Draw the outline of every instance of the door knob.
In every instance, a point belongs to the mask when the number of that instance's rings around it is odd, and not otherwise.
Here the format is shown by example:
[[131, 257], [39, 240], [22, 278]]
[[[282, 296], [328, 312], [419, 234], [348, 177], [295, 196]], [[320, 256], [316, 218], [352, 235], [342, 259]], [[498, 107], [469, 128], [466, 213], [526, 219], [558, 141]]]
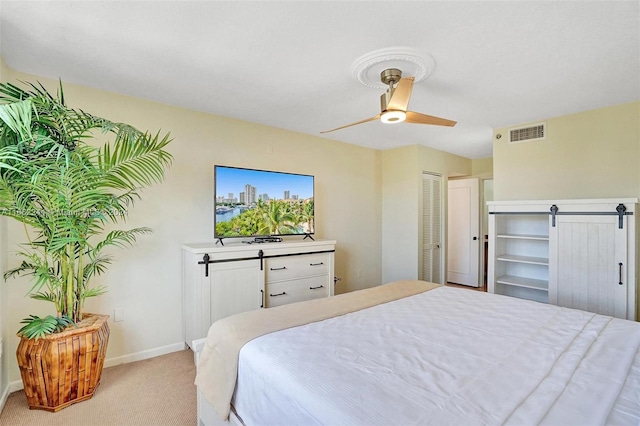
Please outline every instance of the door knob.
[[475, 235], [473, 238], [474, 241], [478, 239]]

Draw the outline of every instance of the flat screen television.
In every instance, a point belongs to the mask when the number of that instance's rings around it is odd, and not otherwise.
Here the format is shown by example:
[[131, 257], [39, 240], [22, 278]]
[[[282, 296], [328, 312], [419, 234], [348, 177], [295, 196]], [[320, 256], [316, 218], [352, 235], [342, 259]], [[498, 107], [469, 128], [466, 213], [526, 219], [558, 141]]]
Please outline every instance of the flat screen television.
[[301, 235], [310, 236], [315, 233], [314, 212], [314, 176], [275, 171], [261, 170], [214, 165], [214, 198], [215, 202], [214, 237], [218, 239], [238, 237], [268, 237], [288, 235]]

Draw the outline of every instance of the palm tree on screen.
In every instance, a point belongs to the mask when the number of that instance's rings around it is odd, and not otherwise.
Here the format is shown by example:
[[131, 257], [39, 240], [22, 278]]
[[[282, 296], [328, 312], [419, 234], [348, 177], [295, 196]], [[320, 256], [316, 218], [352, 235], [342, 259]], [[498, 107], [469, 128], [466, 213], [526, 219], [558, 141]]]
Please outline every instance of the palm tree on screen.
[[295, 222], [295, 216], [287, 209], [289, 208], [288, 203], [281, 200], [270, 200], [266, 205], [265, 203], [266, 209], [263, 213], [264, 224], [258, 233], [271, 235], [286, 234], [292, 233], [295, 229], [291, 224]]

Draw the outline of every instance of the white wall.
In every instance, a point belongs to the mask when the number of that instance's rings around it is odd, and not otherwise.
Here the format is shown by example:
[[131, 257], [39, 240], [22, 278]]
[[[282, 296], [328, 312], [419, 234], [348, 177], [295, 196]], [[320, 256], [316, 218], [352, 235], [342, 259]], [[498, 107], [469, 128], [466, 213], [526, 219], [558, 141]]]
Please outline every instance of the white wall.
[[[96, 282], [108, 285], [109, 292], [101, 297], [87, 302], [87, 311], [111, 314], [117, 308], [124, 308], [124, 321], [115, 323], [110, 320], [111, 333], [106, 362], [115, 363], [174, 349], [182, 340], [181, 276], [181, 244], [213, 241], [213, 164], [219, 164], [315, 175], [317, 238], [337, 239], [336, 275], [343, 279], [335, 288], [338, 293], [381, 284], [380, 248], [381, 196], [380, 151], [269, 127], [183, 109], [65, 83], [65, 96], [68, 104], [114, 121], [123, 121], [142, 129], [170, 131], [174, 139], [169, 148], [175, 159], [164, 183], [142, 191], [142, 198], [130, 211], [125, 227], [148, 226], [154, 229], [154, 234], [140, 238], [136, 248], [113, 252], [117, 259], [107, 274], [99, 277]], [[9, 303], [2, 315], [6, 337], [5, 352], [14, 353], [18, 340], [15, 336], [20, 320], [29, 314], [45, 315], [53, 313], [50, 304], [24, 298], [28, 285], [28, 279], [13, 279], [4, 286]], [[18, 80], [40, 81], [55, 92], [57, 82], [45, 78], [24, 74], [8, 69], [2, 80], [14, 83]], [[11, 220], [6, 235], [10, 252], [24, 239], [22, 226]], [[9, 381], [19, 381], [19, 374], [14, 356], [7, 356]], [[9, 253], [8, 267], [15, 266], [18, 260]]]

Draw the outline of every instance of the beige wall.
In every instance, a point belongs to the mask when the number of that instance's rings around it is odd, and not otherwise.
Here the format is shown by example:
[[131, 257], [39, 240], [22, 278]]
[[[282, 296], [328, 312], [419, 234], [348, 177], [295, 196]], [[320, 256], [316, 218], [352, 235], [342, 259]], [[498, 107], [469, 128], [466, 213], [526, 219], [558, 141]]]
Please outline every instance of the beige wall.
[[418, 145], [382, 151], [382, 250], [381, 254], [382, 272], [382, 282], [386, 283], [399, 279], [417, 279], [418, 257], [418, 243], [417, 234], [419, 194], [420, 172], [419, 150]]
[[[385, 283], [401, 279], [416, 279], [419, 275], [421, 244], [422, 238], [419, 225], [422, 212], [422, 172], [438, 173], [443, 177], [442, 188], [444, 229], [446, 230], [447, 204], [447, 177], [455, 175], [468, 175], [472, 173], [472, 160], [419, 145], [414, 145], [406, 147], [382, 151], [382, 282]], [[446, 242], [446, 231], [443, 234], [443, 242]], [[446, 254], [446, 247], [442, 252]]]
[[[170, 131], [174, 139], [169, 149], [175, 159], [164, 183], [142, 191], [142, 199], [136, 203], [123, 227], [148, 226], [155, 230], [153, 235], [140, 238], [135, 248], [114, 252], [116, 260], [106, 275], [97, 278], [97, 282], [107, 285], [110, 291], [102, 297], [87, 302], [87, 311], [112, 314], [115, 308], [124, 308], [124, 322], [110, 322], [111, 334], [107, 360], [113, 364], [171, 349], [182, 341], [181, 271], [181, 244], [213, 241], [213, 164], [220, 164], [315, 175], [317, 239], [337, 239], [336, 275], [342, 279], [335, 289], [339, 293], [380, 284], [381, 198], [380, 151], [269, 127], [192, 111], [65, 83], [65, 97], [69, 104], [114, 121], [124, 121], [142, 129]], [[5, 353], [14, 353], [17, 343], [15, 335], [20, 320], [29, 314], [50, 314], [52, 305], [24, 298], [29, 281], [12, 279], [5, 287], [11, 304], [2, 314], [6, 335]], [[58, 82], [5, 69], [2, 81], [38, 80], [54, 91]], [[7, 240], [11, 250], [24, 239], [22, 227], [11, 221], [8, 227]], [[19, 373], [13, 356], [8, 356], [10, 381], [19, 381]], [[19, 259], [9, 256], [9, 266], [15, 266]]]
[[472, 170], [471, 172], [472, 176], [483, 178], [491, 178], [493, 175], [493, 157], [488, 158], [478, 159], [472, 160]]
[[[0, 216], [0, 337], [2, 340], [0, 347], [0, 351], [3, 355], [0, 361], [0, 407], [3, 406], [4, 399], [7, 395], [9, 378], [7, 372], [9, 368], [8, 362], [9, 356], [4, 355], [10, 352], [7, 351], [7, 336], [11, 335], [5, 328], [6, 321], [4, 319], [7, 309], [7, 287], [1, 272], [6, 270], [7, 249], [6, 231], [6, 218]], [[8, 71], [0, 51], [0, 81], [4, 82]]]
[[[547, 135], [544, 141], [508, 144], [508, 128], [494, 129], [494, 200], [510, 200], [616, 198], [640, 198], [640, 102], [626, 104], [547, 119]], [[640, 218], [636, 216], [636, 266], [640, 264]], [[636, 283], [639, 284], [640, 268], [636, 268]], [[495, 138], [497, 134], [503, 135], [500, 139]]]
[[[548, 119], [546, 139], [539, 142], [508, 143], [508, 128], [501, 128], [494, 131], [494, 186], [496, 200], [539, 199], [605, 198], [618, 197], [640, 197], [640, 102], [627, 104]], [[500, 139], [495, 139], [497, 134], [503, 135]]]

